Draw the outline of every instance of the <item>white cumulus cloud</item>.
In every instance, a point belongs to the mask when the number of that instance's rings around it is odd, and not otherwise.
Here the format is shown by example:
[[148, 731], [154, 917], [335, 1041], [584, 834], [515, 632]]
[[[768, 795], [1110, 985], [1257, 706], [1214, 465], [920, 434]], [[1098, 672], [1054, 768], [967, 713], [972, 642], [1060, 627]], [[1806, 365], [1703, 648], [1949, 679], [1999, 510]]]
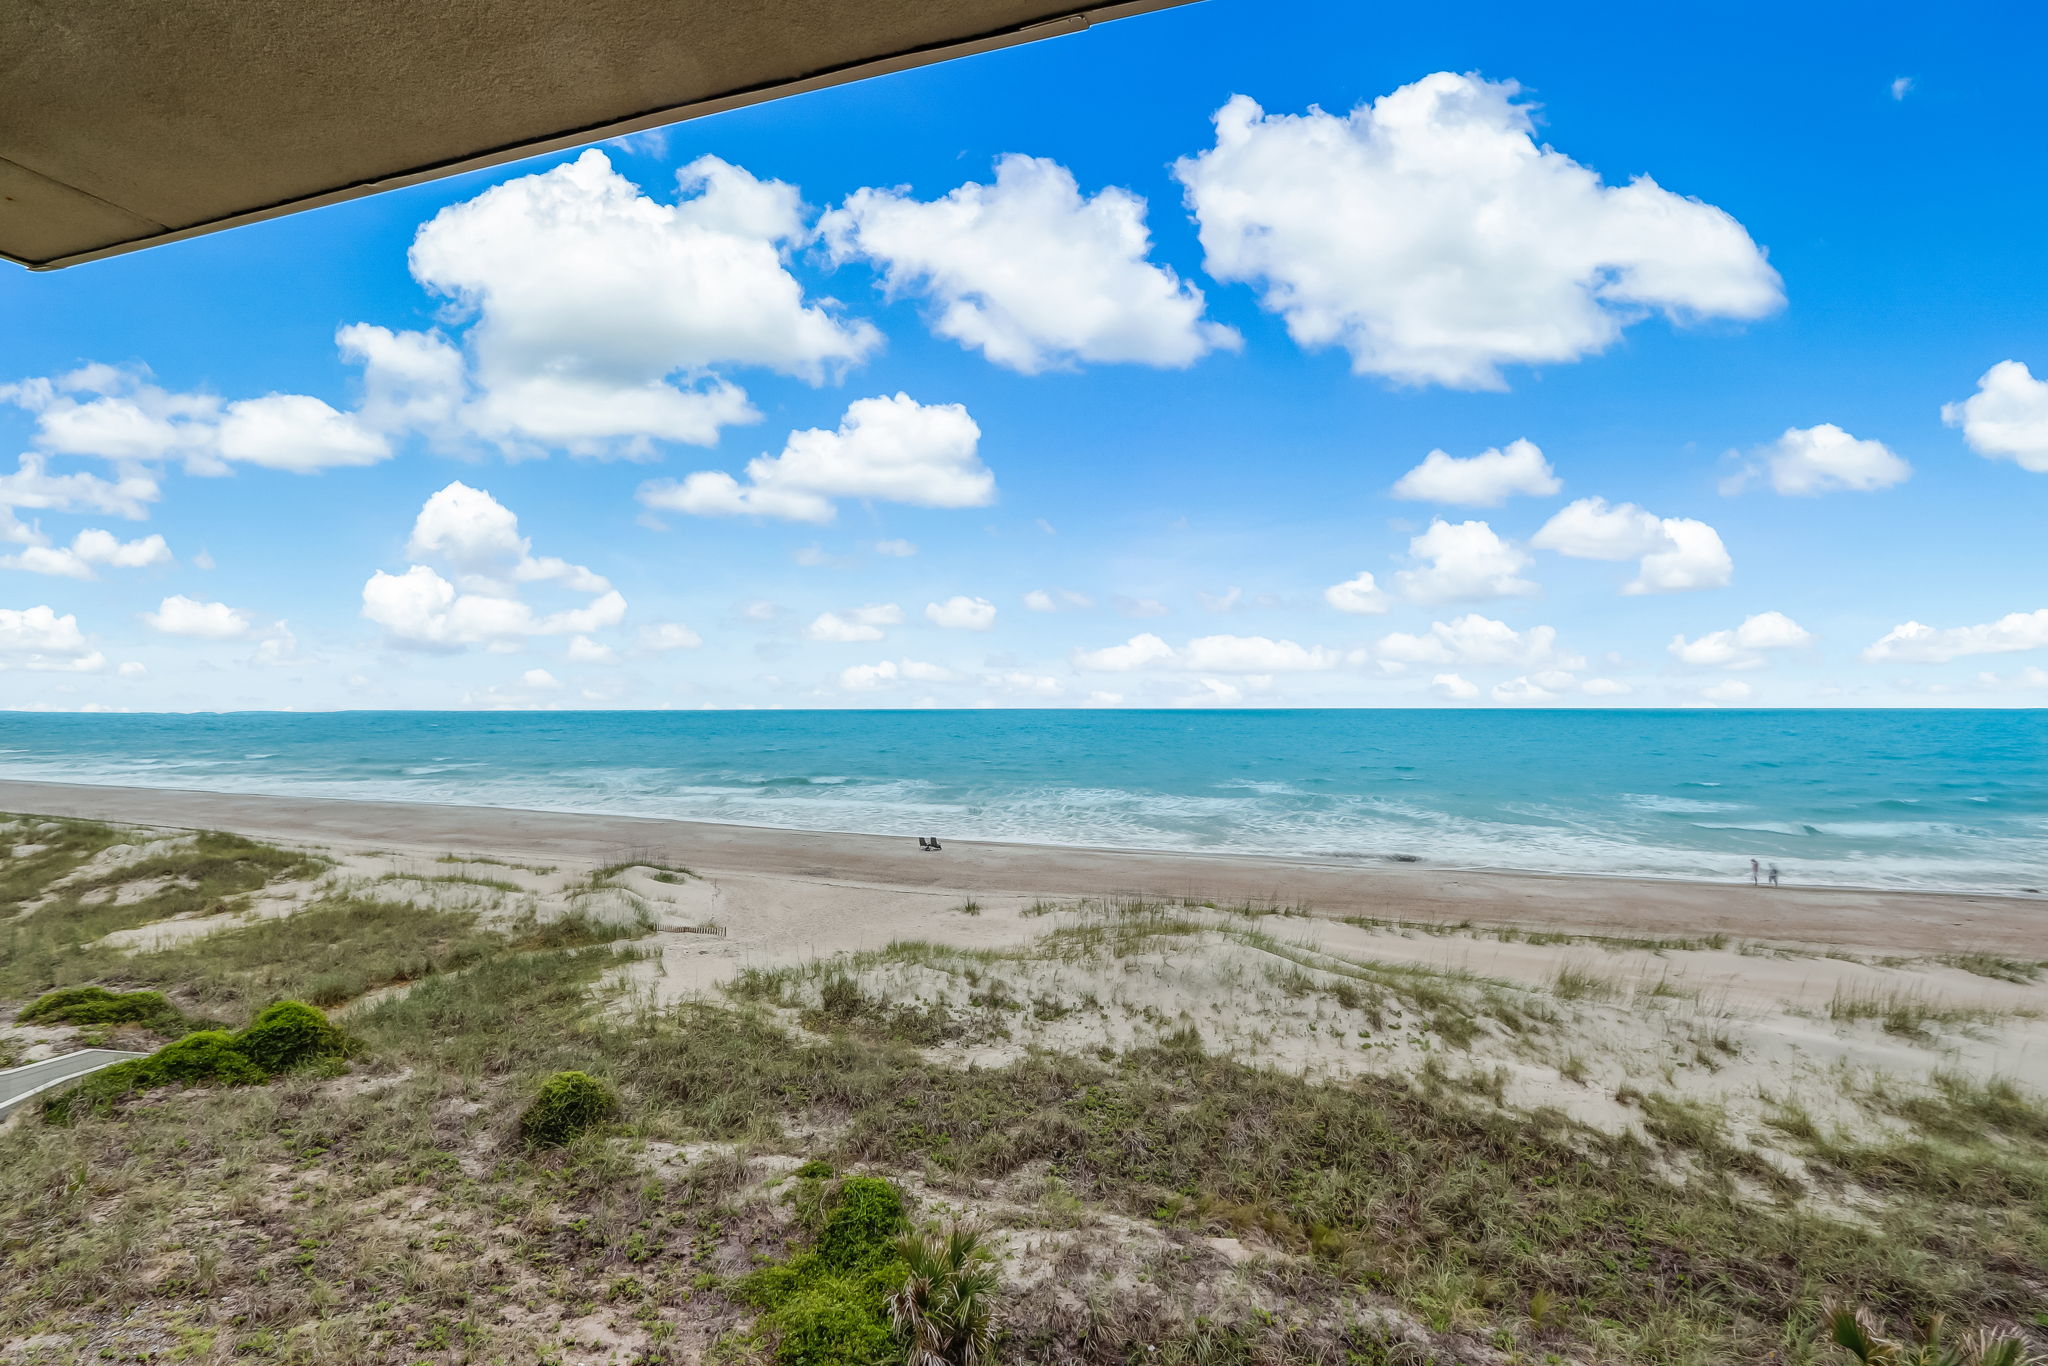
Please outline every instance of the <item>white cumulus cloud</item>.
[[874, 664], [851, 666], [841, 671], [838, 682], [845, 691], [873, 691], [886, 689], [907, 682], [942, 683], [956, 681], [959, 677], [952, 670], [932, 663], [906, 659], [898, 661], [885, 660]]
[[1360, 657], [1318, 646], [1304, 646], [1291, 640], [1221, 634], [1194, 638], [1178, 651], [1155, 633], [1142, 633], [1119, 645], [1073, 653], [1075, 667], [1088, 672], [1124, 672], [1148, 669], [1169, 669], [1208, 673], [1264, 675], [1276, 673], [1327, 670], [1348, 662], [1359, 662]]
[[1612, 561], [1638, 559], [1639, 574], [1621, 590], [1629, 595], [1725, 587], [1732, 577], [1732, 560], [1714, 527], [1694, 519], [1658, 517], [1631, 503], [1610, 506], [1603, 497], [1576, 500], [1552, 516], [1531, 539], [1530, 545], [1571, 557]]
[[1513, 705], [1541, 704], [1557, 700], [1561, 689], [1575, 682], [1573, 675], [1565, 672], [1547, 672], [1536, 676], [1520, 676], [1495, 685], [1490, 690], [1490, 696], [1495, 702]]
[[2030, 472], [2048, 473], [2048, 382], [2034, 378], [2026, 364], [2008, 359], [1993, 366], [1979, 380], [1977, 393], [1964, 400], [1944, 405], [1940, 414], [1947, 425], [1960, 428], [1970, 448], [1986, 458], [2009, 459]]
[[[112, 480], [86, 471], [50, 473], [46, 456], [39, 453], [23, 453], [13, 473], [0, 474], [0, 534], [17, 525], [12, 514], [18, 509], [97, 513], [134, 520], [147, 519], [150, 505], [160, 497], [160, 485], [154, 476], [136, 467], [122, 468]], [[0, 538], [32, 543], [37, 537], [17, 531]]]
[[1773, 490], [1785, 495], [1814, 495], [1839, 490], [1872, 491], [1900, 484], [1911, 475], [1911, 466], [1878, 440], [1859, 439], [1834, 424], [1825, 423], [1807, 429], [1789, 428], [1775, 441], [1756, 452]]
[[76, 534], [69, 546], [30, 544], [17, 553], [0, 557], [0, 567], [49, 575], [85, 579], [96, 578], [95, 567], [144, 568], [164, 566], [174, 561], [165, 539], [157, 534], [124, 542], [103, 529], [86, 529]]
[[1380, 638], [1374, 650], [1383, 666], [1402, 667], [1413, 664], [1575, 669], [1583, 667], [1584, 660], [1559, 648], [1555, 628], [1542, 624], [1520, 632], [1503, 622], [1471, 612], [1448, 622], [1435, 622], [1422, 634], [1394, 632]]
[[95, 672], [106, 667], [106, 657], [94, 647], [80, 629], [75, 614], [58, 614], [46, 604], [20, 609], [0, 608], [0, 668], [47, 672]]
[[1324, 647], [1304, 646], [1294, 641], [1257, 636], [1211, 635], [1190, 640], [1180, 654], [1180, 666], [1198, 672], [1265, 674], [1270, 673], [1325, 670], [1336, 667], [1346, 658], [1340, 653]]
[[1504, 681], [1489, 690], [1493, 701], [1509, 705], [1539, 705], [1560, 700], [1567, 695], [1606, 697], [1626, 695], [1633, 691], [1628, 685], [1606, 678], [1580, 679], [1569, 670], [1545, 670]]
[[1490, 448], [1471, 458], [1454, 457], [1439, 449], [1430, 451], [1421, 464], [1405, 473], [1390, 490], [1396, 498], [1465, 506], [1498, 506], [1512, 495], [1549, 496], [1563, 488], [1539, 447], [1525, 439], [1517, 439], [1503, 448]]
[[805, 633], [810, 640], [837, 643], [854, 643], [881, 640], [885, 633], [883, 627], [899, 624], [905, 619], [902, 610], [896, 603], [865, 605], [845, 613], [823, 612], [807, 626]]
[[1802, 647], [1813, 643], [1813, 635], [1781, 612], [1769, 611], [1747, 617], [1738, 627], [1708, 633], [1690, 641], [1682, 633], [1674, 636], [1667, 650], [1681, 662], [1690, 666], [1732, 669], [1750, 669], [1762, 667], [1766, 662], [1765, 652]]
[[1034, 612], [1049, 613], [1070, 609], [1086, 609], [1094, 606], [1094, 600], [1085, 594], [1066, 589], [1046, 590], [1030, 590], [1022, 596], [1026, 609]]
[[[429, 496], [415, 520], [407, 547], [409, 558], [437, 563], [455, 576], [452, 581], [430, 563], [413, 563], [402, 573], [374, 572], [363, 588], [362, 616], [383, 627], [395, 643], [446, 648], [477, 644], [508, 650], [525, 638], [552, 635], [586, 635], [620, 623], [626, 612], [625, 600], [602, 575], [555, 557], [535, 557], [512, 512], [485, 491], [457, 481]], [[547, 584], [588, 599], [583, 605], [542, 614], [522, 597], [524, 585]]]
[[2048, 607], [2030, 612], [2014, 612], [1987, 624], [1939, 629], [1912, 620], [1895, 627], [1863, 651], [1863, 659], [1874, 662], [1887, 661], [1943, 662], [1965, 656], [2022, 651], [2048, 647]]
[[1456, 673], [1439, 673], [1433, 677], [1431, 684], [1432, 690], [1442, 697], [1449, 700], [1468, 700], [1479, 695], [1480, 688]]
[[389, 458], [393, 451], [387, 437], [364, 426], [355, 415], [339, 411], [321, 399], [306, 395], [275, 394], [228, 403], [223, 410], [212, 447], [188, 455], [187, 467], [198, 473], [225, 473], [230, 464], [237, 463], [308, 474], [328, 468], [371, 465]]
[[1362, 571], [1353, 578], [1326, 588], [1323, 593], [1324, 600], [1336, 610], [1352, 614], [1368, 615], [1385, 613], [1389, 607], [1387, 596], [1377, 585], [1373, 573]]
[[980, 429], [960, 404], [924, 405], [899, 392], [894, 396], [854, 400], [836, 431], [813, 428], [793, 432], [780, 455], [750, 460], [745, 484], [723, 471], [697, 471], [680, 482], [655, 480], [642, 487], [638, 498], [649, 507], [707, 516], [748, 514], [815, 523], [830, 522], [837, 514], [834, 498], [863, 498], [942, 508], [983, 506], [995, 501], [995, 478], [977, 456]]
[[1519, 574], [1530, 562], [1527, 554], [1498, 535], [1487, 522], [1474, 520], [1453, 524], [1437, 518], [1425, 532], [1411, 539], [1408, 553], [1422, 563], [1418, 569], [1400, 571], [1395, 577], [1404, 596], [1422, 603], [1470, 601], [1535, 594], [1539, 587]]
[[239, 463], [299, 473], [378, 463], [394, 453], [385, 435], [316, 396], [277, 393], [229, 402], [211, 394], [171, 392], [149, 381], [144, 370], [93, 364], [50, 380], [31, 380], [0, 387], [0, 396], [35, 413], [37, 447], [48, 453], [98, 457], [122, 465], [178, 459], [192, 474], [223, 475]]
[[996, 607], [985, 599], [956, 595], [942, 602], [934, 602], [927, 605], [924, 615], [935, 625], [949, 629], [986, 630], [993, 626], [997, 611]]
[[715, 157], [702, 157], [677, 172], [679, 199], [669, 204], [646, 194], [595, 149], [548, 171], [509, 180], [440, 212], [418, 232], [408, 259], [421, 285], [454, 298], [475, 320], [467, 335], [477, 393], [467, 414], [470, 427], [501, 442], [555, 445], [583, 454], [642, 454], [650, 440], [712, 445], [723, 427], [757, 417], [741, 390], [718, 375], [718, 367], [753, 365], [817, 382], [868, 356], [881, 342], [871, 324], [842, 320], [807, 299], [784, 257], [809, 236], [796, 187], [760, 179]]
[[998, 159], [994, 185], [965, 184], [934, 201], [920, 202], [901, 190], [861, 189], [819, 222], [834, 259], [866, 258], [877, 263], [890, 294], [920, 293], [932, 302], [932, 330], [1026, 374], [1082, 362], [1130, 362], [1169, 367], [1187, 366], [1211, 350], [1241, 344], [1234, 329], [1205, 320], [1203, 292], [1149, 258], [1144, 199], [1118, 187], [1084, 197], [1069, 170], [1050, 160], [1013, 154]]
[[1173, 648], [1159, 636], [1149, 632], [1133, 636], [1123, 644], [1090, 651], [1076, 651], [1073, 656], [1074, 666], [1085, 671], [1123, 672], [1172, 664], [1177, 657]]
[[1740, 223], [1721, 209], [1666, 190], [1645, 174], [1620, 187], [1605, 184], [1597, 172], [1536, 141], [1530, 107], [1516, 102], [1516, 84], [1438, 72], [1340, 116], [1313, 108], [1304, 115], [1269, 115], [1245, 95], [1235, 96], [1216, 113], [1216, 145], [1174, 167], [1198, 220], [1209, 273], [1219, 280], [1253, 282], [1302, 347], [1343, 346], [1357, 373], [1466, 388], [1503, 388], [1502, 365], [1573, 361], [1611, 345], [1627, 325], [1655, 311], [1677, 319], [1763, 317], [1782, 304], [1780, 279]]
[[465, 358], [457, 345], [436, 331], [395, 331], [365, 322], [340, 327], [335, 340], [343, 357], [362, 366], [364, 397], [356, 415], [365, 426], [380, 432], [421, 431], [444, 442], [458, 439], [468, 390]]
[[163, 634], [206, 639], [233, 639], [249, 634], [253, 624], [250, 614], [217, 601], [201, 601], [182, 595], [173, 595], [163, 599], [157, 610], [142, 615], [146, 625]]

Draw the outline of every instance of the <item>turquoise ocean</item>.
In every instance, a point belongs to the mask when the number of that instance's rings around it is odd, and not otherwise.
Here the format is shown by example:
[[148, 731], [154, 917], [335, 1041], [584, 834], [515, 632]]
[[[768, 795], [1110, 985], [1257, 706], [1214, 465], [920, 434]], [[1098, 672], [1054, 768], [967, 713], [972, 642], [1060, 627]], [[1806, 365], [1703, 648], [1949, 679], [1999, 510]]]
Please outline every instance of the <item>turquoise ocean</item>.
[[1778, 863], [1790, 883], [2005, 891], [2048, 888], [2048, 712], [2036, 710], [1590, 711], [1275, 710], [1271, 711], [1007, 711], [202, 714], [198, 715], [0, 715], [0, 778], [641, 815], [778, 827], [1164, 850], [1226, 851], [1343, 860], [1707, 879], [1745, 879], [1750, 857]]

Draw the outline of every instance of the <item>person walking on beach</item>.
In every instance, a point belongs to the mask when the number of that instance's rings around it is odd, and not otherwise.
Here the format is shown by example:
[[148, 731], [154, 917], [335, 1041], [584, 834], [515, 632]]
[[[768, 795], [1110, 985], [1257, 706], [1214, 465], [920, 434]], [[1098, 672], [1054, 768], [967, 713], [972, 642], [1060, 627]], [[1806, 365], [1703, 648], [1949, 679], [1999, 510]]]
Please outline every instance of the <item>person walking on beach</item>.
[[1752, 881], [1752, 886], [1757, 886], [1761, 884], [1760, 868], [1759, 861], [1753, 857], [1750, 862]]
[[1780, 872], [1777, 864], [1773, 863], [1768, 866], [1767, 873], [1769, 886], [1775, 887], [1779, 886], [1780, 878]]

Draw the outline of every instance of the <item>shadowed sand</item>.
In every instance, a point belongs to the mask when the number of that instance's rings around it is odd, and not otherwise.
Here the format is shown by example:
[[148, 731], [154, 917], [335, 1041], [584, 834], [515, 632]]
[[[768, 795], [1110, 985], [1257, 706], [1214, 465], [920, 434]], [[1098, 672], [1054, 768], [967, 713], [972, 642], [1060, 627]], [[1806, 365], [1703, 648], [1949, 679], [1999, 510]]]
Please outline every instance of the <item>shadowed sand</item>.
[[810, 901], [823, 886], [895, 889], [952, 896], [1066, 897], [1119, 895], [1306, 904], [1317, 915], [1536, 927], [1632, 935], [1714, 935], [1883, 952], [2040, 954], [2048, 898], [1796, 887], [1758, 890], [1738, 881], [1723, 884], [1309, 861], [1245, 856], [1087, 849], [946, 839], [943, 854], [920, 852], [912, 829], [900, 837], [798, 831], [611, 815], [569, 814], [493, 808], [0, 781], [0, 809], [189, 828], [220, 828], [252, 836], [430, 857], [449, 852], [509, 858], [603, 862], [654, 859], [711, 874], [787, 884], [793, 898]]

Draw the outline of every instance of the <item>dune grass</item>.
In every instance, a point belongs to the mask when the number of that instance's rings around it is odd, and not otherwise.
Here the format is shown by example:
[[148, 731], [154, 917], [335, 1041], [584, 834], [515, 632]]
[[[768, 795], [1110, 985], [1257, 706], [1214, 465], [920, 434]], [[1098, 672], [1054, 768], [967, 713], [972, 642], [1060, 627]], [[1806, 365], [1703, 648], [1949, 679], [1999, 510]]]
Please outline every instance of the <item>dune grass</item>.
[[[12, 870], [0, 881], [16, 906], [14, 917], [0, 922], [0, 996], [23, 994], [37, 985], [80, 980], [75, 968], [79, 959], [103, 960], [108, 953], [93, 943], [112, 932], [182, 916], [230, 913], [246, 908], [249, 894], [270, 886], [314, 878], [327, 866], [323, 860], [228, 834], [204, 832], [155, 855], [90, 876], [77, 876], [92, 855], [130, 838], [111, 828], [86, 822], [63, 822], [53, 844], [27, 860], [29, 871]], [[137, 888], [143, 893], [124, 897], [120, 893]]]
[[[919, 1172], [940, 1186], [1048, 1173], [1085, 1203], [1194, 1233], [1234, 1233], [1300, 1258], [1288, 1281], [1291, 1299], [1321, 1325], [1126, 1321], [1142, 1338], [1077, 1339], [1054, 1324], [1037, 1324], [1033, 1360], [1114, 1362], [1150, 1344], [1175, 1361], [1231, 1347], [1224, 1360], [1262, 1360], [1291, 1341], [1305, 1360], [1379, 1360], [1387, 1345], [1352, 1316], [1360, 1286], [1405, 1307], [1435, 1332], [1476, 1333], [1540, 1360], [1544, 1350], [1613, 1362], [1821, 1361], [1821, 1302], [1848, 1297], [1893, 1318], [1939, 1310], [1971, 1323], [2032, 1313], [2048, 1260], [2040, 1203], [2041, 1113], [2018, 1091], [1956, 1084], [1919, 1117], [1927, 1152], [1900, 1153], [1838, 1137], [1814, 1149], [1818, 1177], [1885, 1191], [1886, 1201], [1860, 1221], [1827, 1217], [1780, 1193], [1774, 1205], [1738, 1188], [1756, 1169], [1712, 1115], [1645, 1098], [1654, 1122], [1650, 1143], [1593, 1132], [1554, 1114], [1513, 1115], [1429, 1076], [1318, 1084], [1207, 1055], [1190, 1032], [1099, 1061], [1041, 1055], [1002, 1068], [944, 1069], [894, 1041], [847, 1031], [808, 1040], [745, 1008], [698, 1004], [624, 1020], [594, 1010], [590, 986], [623, 959], [618, 948], [493, 955], [351, 1019], [380, 1072], [406, 1080], [392, 1093], [289, 1092], [300, 1100], [288, 1119], [264, 1097], [233, 1093], [220, 1111], [180, 1105], [131, 1112], [122, 1125], [0, 1135], [0, 1182], [21, 1206], [0, 1223], [58, 1230], [18, 1259], [19, 1288], [0, 1293], [0, 1332], [74, 1316], [183, 1311], [191, 1269], [165, 1286], [114, 1272], [123, 1261], [189, 1238], [194, 1209], [175, 1182], [203, 1169], [206, 1192], [237, 1180], [248, 1202], [267, 1153], [325, 1173], [297, 1204], [263, 1217], [305, 1250], [311, 1273], [268, 1282], [224, 1253], [206, 1272], [209, 1294], [260, 1308], [218, 1328], [236, 1342], [301, 1343], [315, 1321], [366, 1360], [396, 1360], [436, 1324], [477, 1323], [478, 1352], [499, 1333], [513, 1268], [539, 1269], [552, 1294], [592, 1293], [617, 1274], [716, 1307], [723, 1292], [698, 1284], [731, 1216], [715, 1199], [646, 1199], [644, 1171], [586, 1143], [544, 1160], [504, 1146], [540, 1078], [574, 1068], [619, 1091], [635, 1128], [797, 1149], [840, 1166]], [[349, 1222], [349, 1200], [424, 1189], [444, 1226], [425, 1246], [472, 1247], [503, 1269], [467, 1279], [406, 1261], [381, 1226]], [[117, 1147], [119, 1177], [97, 1193], [41, 1186], [52, 1163], [98, 1162]], [[2013, 1155], [1997, 1168], [1938, 1134], [1994, 1122]], [[481, 1173], [456, 1179], [455, 1153], [492, 1153]], [[731, 1305], [734, 1342], [755, 1331], [742, 1296]], [[315, 1316], [308, 1298], [341, 1283], [353, 1287]], [[1685, 1154], [1699, 1172], [1674, 1181], [1668, 1154]], [[573, 1238], [560, 1230], [570, 1217], [591, 1221]]]
[[[1857, 1097], [1869, 1125], [1826, 1123], [1787, 1105], [1769, 1135], [1798, 1161], [1773, 1163], [1715, 1107], [1662, 1092], [1626, 1094], [1640, 1137], [1502, 1104], [1504, 1077], [1439, 1048], [1418, 1071], [1319, 1082], [1217, 1055], [1185, 1024], [1088, 1056], [1032, 1052], [1002, 1066], [947, 1066], [923, 1049], [961, 1030], [1041, 1011], [1014, 967], [1226, 946], [1308, 994], [1415, 1017], [1446, 1043], [1463, 1030], [1546, 1031], [1545, 997], [1475, 977], [1352, 960], [1273, 935], [1269, 917], [1133, 900], [1077, 915], [1030, 949], [962, 950], [924, 942], [741, 977], [731, 998], [633, 1014], [603, 988], [639, 951], [607, 940], [634, 931], [585, 921], [482, 927], [476, 917], [334, 895], [295, 913], [145, 954], [0, 934], [0, 1005], [88, 983], [148, 991], [237, 1020], [277, 997], [354, 999], [395, 981], [413, 989], [368, 1000], [345, 1018], [358, 1050], [343, 1075], [291, 1074], [263, 1086], [138, 1091], [64, 1128], [21, 1120], [0, 1134], [0, 1343], [45, 1341], [24, 1363], [101, 1359], [392, 1363], [548, 1360], [603, 1329], [639, 1362], [786, 1363], [857, 1328], [876, 1354], [901, 1348], [883, 1314], [887, 1287], [825, 1264], [830, 1191], [871, 1180], [905, 1194], [886, 1236], [956, 1200], [1055, 1192], [1020, 1238], [1060, 1229], [1113, 1252], [1143, 1229], [1165, 1255], [1006, 1306], [996, 1326], [1003, 1359], [1052, 1363], [1445, 1363], [1476, 1360], [1689, 1366], [1832, 1361], [1823, 1306], [1856, 1302], [1898, 1330], [1917, 1315], [2024, 1326], [2048, 1299], [2048, 1106], [2013, 1084], [1940, 1074], [1931, 1086], [1888, 1085]], [[1178, 1301], [1167, 1290], [1217, 1260], [1199, 1240], [1226, 1235], [1268, 1258], [1231, 1281], [1262, 1308]], [[967, 1006], [885, 997], [863, 974], [911, 965], [956, 975]], [[521, 1117], [562, 1073], [587, 1105], [555, 1142], [531, 1143]], [[746, 1201], [748, 1153], [783, 1155], [794, 1222]], [[212, 845], [220, 885], [297, 867]], [[50, 893], [62, 859], [0, 874], [23, 907]], [[126, 835], [56, 828], [72, 867]], [[683, 1163], [680, 1144], [727, 1145]], [[1845, 1022], [1891, 1017], [1850, 1003]]]
[[1836, 991], [1828, 1006], [1828, 1017], [1838, 1022], [1877, 1021], [1886, 1033], [1912, 1039], [1929, 1039], [1941, 1028], [1955, 1028], [1992, 1023], [2006, 1013], [1982, 1008], [1947, 1005], [1918, 992], [1898, 989], [1844, 987]]

